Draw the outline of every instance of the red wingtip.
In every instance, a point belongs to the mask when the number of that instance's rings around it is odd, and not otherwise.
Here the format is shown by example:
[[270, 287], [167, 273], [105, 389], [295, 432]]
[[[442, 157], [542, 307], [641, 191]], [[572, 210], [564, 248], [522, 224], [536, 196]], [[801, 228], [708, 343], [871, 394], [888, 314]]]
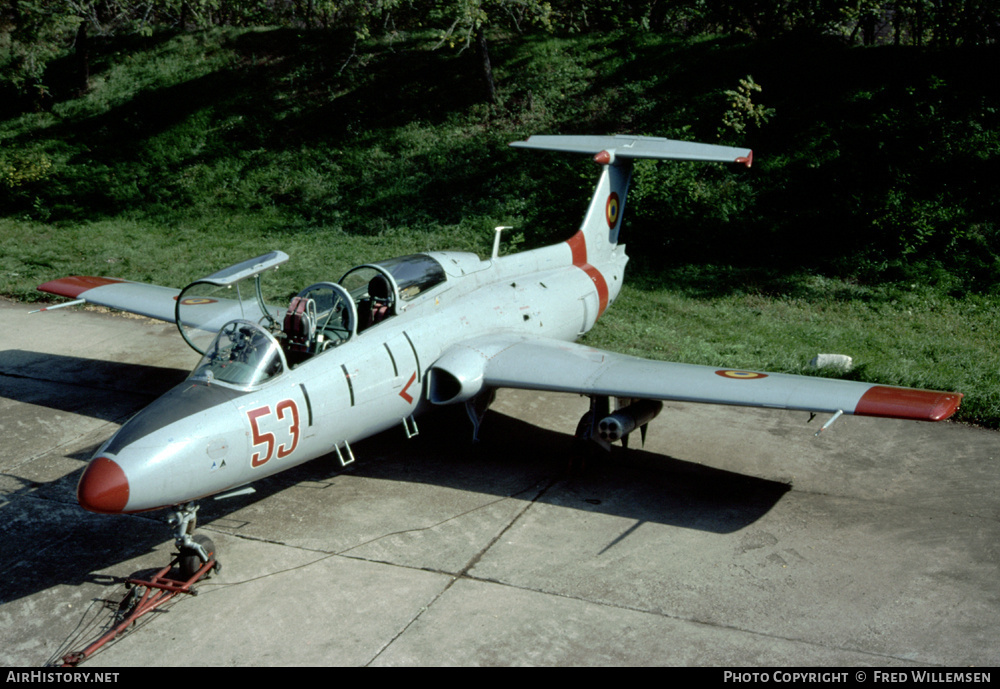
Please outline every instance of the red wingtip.
[[738, 158], [733, 162], [744, 164], [748, 168], [752, 167], [753, 157], [753, 153], [751, 149], [747, 156]]
[[120, 279], [86, 276], [72, 276], [51, 281], [40, 285], [36, 290], [76, 299], [80, 294], [97, 287], [124, 282]]
[[928, 421], [941, 421], [949, 418], [957, 411], [963, 397], [962, 393], [951, 393], [881, 386], [874, 386], [867, 391], [858, 402], [854, 413], [860, 415]]

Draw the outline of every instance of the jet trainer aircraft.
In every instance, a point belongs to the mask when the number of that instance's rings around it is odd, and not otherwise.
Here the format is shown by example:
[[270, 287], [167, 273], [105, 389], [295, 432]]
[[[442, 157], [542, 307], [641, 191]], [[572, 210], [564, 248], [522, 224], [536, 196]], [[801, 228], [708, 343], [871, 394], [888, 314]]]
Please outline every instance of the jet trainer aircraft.
[[465, 404], [475, 435], [497, 388], [506, 387], [579, 393], [591, 397], [591, 407], [576, 429], [578, 437], [605, 446], [647, 426], [667, 400], [827, 412], [833, 415], [850, 414], [934, 421], [952, 416], [963, 395], [828, 379], [652, 361], [602, 351], [572, 342], [589, 329], [620, 293], [627, 256], [618, 236], [635, 158], [752, 163], [751, 150], [647, 137], [625, 136], [534, 136], [510, 146], [593, 155], [602, 172], [580, 229], [564, 243], [501, 257], [498, 232], [490, 259], [463, 252], [428, 252], [357, 266], [337, 280], [310, 284], [286, 305], [265, 304], [260, 277], [289, 258], [278, 250], [240, 263], [177, 290], [111, 278], [79, 276], [53, 280], [39, 290], [176, 323], [185, 341], [203, 356], [189, 377], [123, 425], [96, 453], [78, 482], [78, 501], [88, 511], [114, 514], [173, 508], [178, 548], [208, 562], [204, 541], [192, 537], [197, 499], [240, 490], [255, 481], [334, 451], [344, 464], [354, 461], [351, 444], [401, 423], [408, 436], [417, 433], [415, 416], [436, 405]]

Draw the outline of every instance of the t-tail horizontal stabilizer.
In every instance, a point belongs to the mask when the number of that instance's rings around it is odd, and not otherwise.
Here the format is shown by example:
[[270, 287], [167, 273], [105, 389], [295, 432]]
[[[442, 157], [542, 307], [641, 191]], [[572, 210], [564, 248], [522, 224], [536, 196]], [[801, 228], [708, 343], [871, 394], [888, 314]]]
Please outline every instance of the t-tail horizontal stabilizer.
[[752, 151], [747, 149], [653, 137], [622, 135], [611, 136], [535, 135], [522, 142], [514, 142], [509, 145], [513, 147], [587, 154], [594, 155], [598, 163], [611, 164], [618, 158], [633, 159], [651, 159], [741, 163], [750, 168], [752, 161]]

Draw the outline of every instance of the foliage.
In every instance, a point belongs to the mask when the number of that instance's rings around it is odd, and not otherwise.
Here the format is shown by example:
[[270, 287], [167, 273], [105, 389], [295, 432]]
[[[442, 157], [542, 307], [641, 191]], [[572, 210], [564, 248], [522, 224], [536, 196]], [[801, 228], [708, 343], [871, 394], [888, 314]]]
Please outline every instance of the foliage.
[[395, 41], [413, 32], [434, 31], [440, 44], [466, 49], [476, 40], [484, 41], [486, 29], [521, 34], [534, 28], [564, 34], [629, 30], [651, 31], [661, 35], [743, 34], [766, 40], [790, 34], [838, 36], [852, 43], [874, 44], [957, 46], [995, 44], [1000, 36], [1000, 14], [988, 0], [763, 0], [751, 3], [728, 0], [645, 0], [627, 3], [610, 3], [605, 0], [311, 0], [304, 2], [258, 0], [10, 0], [0, 12], [0, 86], [30, 108], [38, 107], [53, 86], [48, 66], [63, 56], [75, 54], [81, 80], [89, 80], [88, 34], [101, 37], [136, 35], [148, 36], [163, 30], [202, 30], [213, 27], [268, 27], [345, 29], [358, 40], [381, 39]]
[[447, 43], [451, 48], [460, 47], [464, 49], [473, 44], [476, 34], [486, 26], [508, 26], [520, 32], [534, 26], [552, 30], [552, 8], [549, 3], [536, 0], [437, 0], [432, 6], [429, 17], [440, 24], [441, 43]]
[[723, 93], [728, 99], [728, 108], [724, 114], [722, 120], [723, 126], [737, 135], [742, 135], [749, 126], [760, 128], [775, 114], [775, 110], [753, 102], [754, 92], [759, 93], [764, 89], [754, 81], [751, 75], [739, 80], [739, 87], [735, 90], [727, 90]]
[[[952, 291], [992, 291], [1000, 284], [1000, 231], [996, 221], [997, 183], [989, 162], [1000, 152], [1000, 92], [994, 80], [977, 78], [977, 65], [995, 64], [996, 48], [934, 50], [887, 46], [864, 51], [791, 39], [760, 45], [726, 39], [686, 41], [632, 33], [564, 38], [546, 35], [497, 42], [499, 104], [484, 110], [462, 85], [475, 68], [434, 50], [422, 39], [356, 44], [350, 33], [283, 29], [162, 33], [134, 40], [95, 39], [92, 48], [94, 88], [83, 97], [64, 96], [47, 111], [10, 118], [0, 128], [6, 190], [0, 189], [0, 213], [63, 222], [138, 214], [180, 218], [229, 210], [267, 212], [280, 224], [349, 226], [367, 235], [389, 227], [451, 222], [470, 215], [515, 213], [514, 221], [550, 226], [559, 218], [560, 200], [588, 192], [590, 169], [566, 170], [575, 162], [529, 156], [525, 174], [551, 179], [528, 198], [502, 196], [524, 186], [522, 178], [507, 184], [499, 151], [508, 140], [543, 131], [633, 131], [701, 141], [715, 138], [756, 149], [755, 166], [735, 172], [694, 165], [640, 165], [627, 216], [642, 263], [652, 270], [671, 262], [704, 260], [707, 242], [714, 262], [805, 267], [861, 280], [929, 278]], [[438, 188], [454, 190], [456, 200], [444, 208], [436, 201]], [[671, 208], [671, 232], [662, 231], [662, 208]], [[456, 158], [478, 173], [467, 179]], [[766, 104], [758, 103], [760, 83], [767, 86]]]
[[42, 180], [51, 173], [52, 161], [43, 153], [36, 151], [24, 151], [9, 155], [0, 148], [0, 182], [9, 189], [13, 189]]
[[68, 42], [80, 23], [79, 17], [65, 11], [62, 3], [55, 0], [39, 0], [35, 3], [14, 3], [0, 15], [0, 85], [7, 86], [12, 92], [19, 93], [45, 89], [42, 79], [49, 63], [63, 53]]

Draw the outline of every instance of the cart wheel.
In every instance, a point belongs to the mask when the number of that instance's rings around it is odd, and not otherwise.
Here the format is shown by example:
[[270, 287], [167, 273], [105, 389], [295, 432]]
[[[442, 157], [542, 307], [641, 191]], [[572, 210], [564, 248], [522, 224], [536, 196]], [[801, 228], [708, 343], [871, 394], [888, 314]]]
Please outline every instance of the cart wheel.
[[[197, 552], [189, 548], [182, 548], [179, 559], [180, 574], [183, 580], [187, 580], [194, 576], [203, 564]], [[204, 548], [208, 554], [210, 558], [216, 557], [216, 551], [214, 543], [209, 537], [201, 534], [193, 535], [193, 540]], [[205, 578], [210, 578], [212, 574], [220, 568], [216, 560], [216, 565], [206, 573]]]
[[128, 592], [119, 605], [115, 615], [115, 625], [119, 624], [127, 618], [128, 618], [141, 598], [142, 587], [140, 587], [129, 584], [127, 586]]

